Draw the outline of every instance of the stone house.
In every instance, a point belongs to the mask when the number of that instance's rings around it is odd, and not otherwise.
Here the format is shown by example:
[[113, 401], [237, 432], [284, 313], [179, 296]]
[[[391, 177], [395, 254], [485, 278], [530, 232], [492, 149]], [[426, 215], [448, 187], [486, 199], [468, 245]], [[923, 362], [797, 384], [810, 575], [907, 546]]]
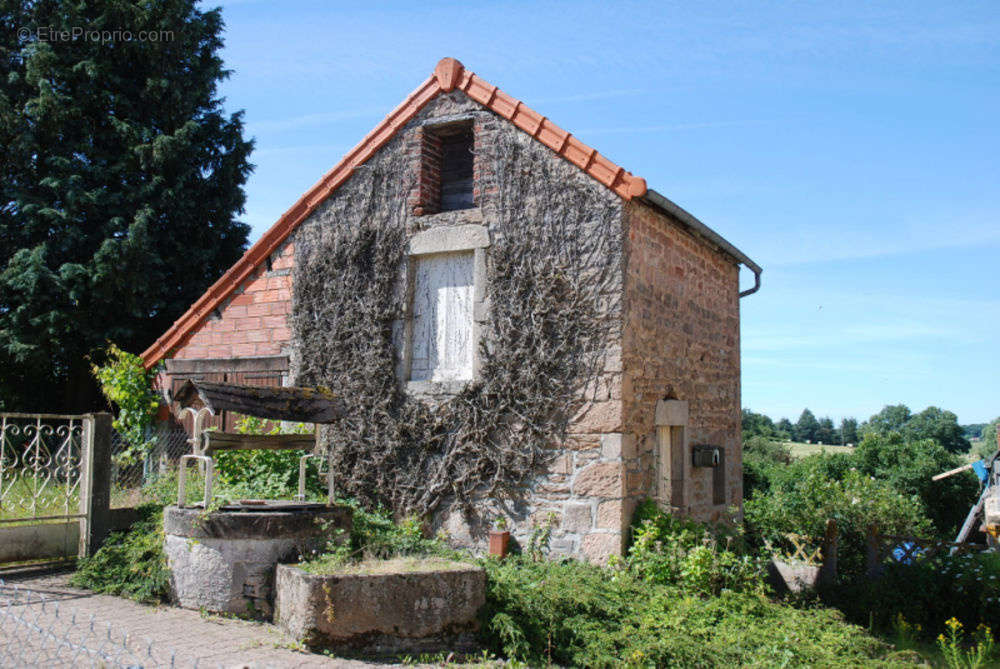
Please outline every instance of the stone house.
[[[573, 386], [576, 398], [541, 458], [532, 460], [532, 475], [519, 479], [515, 503], [495, 506], [484, 497], [480, 505], [509, 518], [512, 535], [523, 543], [543, 517], [552, 521], [552, 551], [599, 561], [622, 551], [633, 510], [640, 500], [653, 497], [667, 510], [702, 520], [719, 520], [742, 504], [739, 299], [759, 289], [761, 268], [707, 226], [588, 145], [447, 57], [425, 81], [289, 209], [143, 356], [147, 368], [165, 360], [160, 384], [166, 396], [187, 378], [262, 385], [306, 385], [321, 380], [379, 376], [371, 371], [330, 377], [323, 370], [351, 351], [341, 342], [318, 342], [348, 317], [322, 311], [330, 296], [347, 291], [369, 300], [378, 277], [357, 280], [346, 265], [319, 270], [344, 247], [344, 237], [373, 217], [384, 220], [376, 241], [398, 229], [404, 254], [385, 289], [399, 304], [390, 324], [370, 336], [391, 330], [391, 375], [402, 400], [435, 408], [497, 370], [490, 363], [508, 306], [500, 305], [501, 264], [511, 262], [509, 239], [523, 235], [522, 251], [568, 220], [563, 244], [578, 249], [565, 287], [577, 300], [595, 279], [595, 261], [605, 273], [591, 303], [600, 317], [598, 332], [599, 364]], [[486, 522], [453, 503], [433, 506], [433, 527], [445, 529], [457, 543], [482, 546]], [[335, 279], [344, 283], [325, 299], [309, 301], [310, 292]], [[740, 265], [753, 272], [754, 286], [740, 293]], [[510, 196], [518, 182], [537, 189], [527, 199]], [[379, 180], [379, 165], [397, 165], [390, 178]], [[514, 166], [512, 154], [530, 156], [533, 163]], [[340, 441], [346, 454], [360, 428]], [[230, 428], [233, 417], [221, 416], [218, 424]], [[538, 340], [559, 343], [559, 334]], [[501, 471], [495, 463], [481, 471]], [[586, 247], [592, 237], [603, 245]]]

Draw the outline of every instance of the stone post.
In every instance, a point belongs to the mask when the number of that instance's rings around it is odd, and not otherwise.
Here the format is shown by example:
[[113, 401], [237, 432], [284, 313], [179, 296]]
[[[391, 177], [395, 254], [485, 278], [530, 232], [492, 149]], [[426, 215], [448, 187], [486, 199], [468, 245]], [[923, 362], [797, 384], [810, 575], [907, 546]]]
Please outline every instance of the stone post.
[[112, 425], [112, 416], [107, 413], [86, 414], [84, 421], [83, 442], [81, 452], [80, 513], [84, 516], [81, 520], [79, 557], [87, 557], [93, 555], [106, 537], [110, 528], [111, 447]]

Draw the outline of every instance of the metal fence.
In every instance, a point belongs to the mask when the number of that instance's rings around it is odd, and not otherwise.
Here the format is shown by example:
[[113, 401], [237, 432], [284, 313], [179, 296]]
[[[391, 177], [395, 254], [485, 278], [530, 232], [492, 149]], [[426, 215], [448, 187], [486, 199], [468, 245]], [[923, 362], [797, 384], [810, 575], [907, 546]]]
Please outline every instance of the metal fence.
[[156, 431], [151, 436], [152, 445], [147, 455], [139, 457], [128, 457], [129, 444], [118, 432], [112, 433], [112, 451], [111, 508], [134, 507], [149, 500], [147, 485], [163, 475], [175, 469], [181, 456], [191, 452], [192, 447], [187, 433], [181, 428], [167, 428]]
[[84, 420], [81, 416], [5, 413], [0, 415], [0, 524], [28, 520], [66, 519], [79, 517], [82, 467], [81, 457], [84, 437]]
[[71, 594], [47, 591], [7, 584], [0, 580], [0, 667], [48, 668], [63, 667], [120, 667], [124, 668], [165, 667], [199, 667], [198, 661], [183, 657], [169, 649], [140, 637], [132, 636], [123, 630], [89, 616], [85, 618], [66, 611], [59, 601], [75, 596]]

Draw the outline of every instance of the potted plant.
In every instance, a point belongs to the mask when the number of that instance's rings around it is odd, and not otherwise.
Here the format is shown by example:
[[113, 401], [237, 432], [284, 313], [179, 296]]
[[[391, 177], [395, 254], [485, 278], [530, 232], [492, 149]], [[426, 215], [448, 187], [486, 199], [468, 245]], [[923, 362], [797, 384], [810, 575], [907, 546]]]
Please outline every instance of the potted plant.
[[494, 523], [494, 528], [489, 533], [489, 554], [502, 558], [507, 556], [510, 537], [510, 533], [507, 529], [507, 519], [503, 516], [498, 516]]

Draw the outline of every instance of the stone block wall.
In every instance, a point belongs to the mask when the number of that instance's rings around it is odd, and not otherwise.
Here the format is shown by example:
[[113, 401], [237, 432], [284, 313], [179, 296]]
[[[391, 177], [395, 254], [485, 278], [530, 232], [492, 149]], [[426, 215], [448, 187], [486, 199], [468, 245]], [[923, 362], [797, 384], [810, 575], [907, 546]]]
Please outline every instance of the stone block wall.
[[[608, 299], [611, 306], [605, 366], [596, 380], [585, 391], [586, 404], [572, 420], [564, 443], [553, 445], [550, 459], [517, 503], [500, 505], [489, 499], [476, 504], [475, 518], [456, 510], [440, 514], [431, 521], [433, 530], [444, 529], [457, 544], [485, 550], [488, 529], [496, 515], [505, 515], [514, 538], [525, 546], [534, 530], [553, 520], [551, 545], [552, 553], [603, 561], [622, 550], [623, 528], [628, 522], [623, 513], [624, 487], [622, 455], [621, 357], [619, 300]], [[457, 91], [436, 97], [371, 159], [387, 152], [402, 152], [415, 178], [406, 203], [405, 223], [409, 239], [435, 229], [460, 227], [485, 227], [493, 244], [498, 240], [497, 213], [500, 182], [491, 171], [490, 146], [499, 133], [507, 133], [528, 145], [535, 140], [461, 93]], [[475, 208], [437, 213], [427, 205], [435, 199], [433, 168], [437, 157], [427, 129], [442, 124], [467, 123], [474, 127]], [[356, 183], [350, 179], [309, 217], [300, 229], [303, 241], [345, 218], [342, 212], [350, 207]], [[560, 180], [573, 180], [620, 208], [622, 203], [618, 196], [549, 149], [537, 147], [549, 154]], [[455, 390], [444, 384], [420, 383], [420, 390], [410, 392], [429, 402], [443, 401]], [[490, 324], [488, 285], [482, 310], [477, 309], [475, 319], [485, 337]], [[620, 281], [614, 290], [621, 292]]]
[[[676, 511], [699, 520], [715, 521], [724, 519], [728, 506], [742, 507], [742, 452], [740, 433], [739, 269], [734, 260], [690, 233], [664, 213], [636, 200], [626, 206], [627, 262], [626, 269], [622, 383], [624, 439], [630, 445], [624, 457], [626, 516], [640, 499], [657, 495], [657, 460], [655, 413], [658, 400], [671, 399], [689, 402], [684, 505]], [[697, 443], [724, 448], [725, 504], [713, 504], [713, 468], [691, 466], [691, 447]]]

